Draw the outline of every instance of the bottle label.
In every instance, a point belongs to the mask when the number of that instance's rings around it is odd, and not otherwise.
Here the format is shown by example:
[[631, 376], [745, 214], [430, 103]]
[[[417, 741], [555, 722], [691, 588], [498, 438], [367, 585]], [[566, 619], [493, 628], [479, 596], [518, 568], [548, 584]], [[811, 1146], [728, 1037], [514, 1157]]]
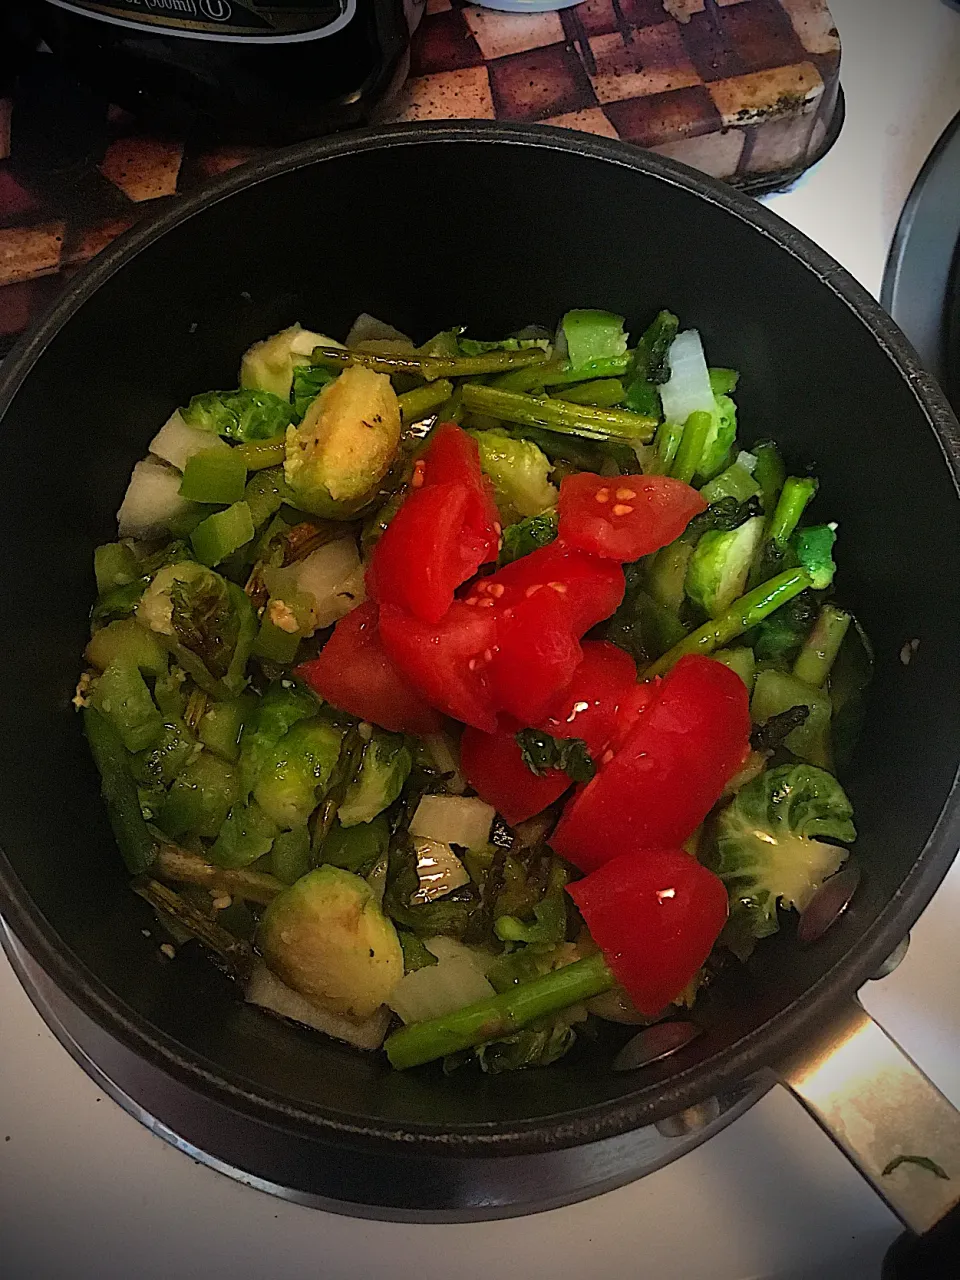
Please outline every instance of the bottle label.
[[281, 0], [280, 4], [266, 0], [48, 0], [60, 8], [94, 17], [112, 24], [141, 30], [145, 27], [159, 29], [159, 33], [222, 41], [238, 41], [269, 44], [299, 42], [330, 36], [343, 29], [356, 14], [356, 0]]

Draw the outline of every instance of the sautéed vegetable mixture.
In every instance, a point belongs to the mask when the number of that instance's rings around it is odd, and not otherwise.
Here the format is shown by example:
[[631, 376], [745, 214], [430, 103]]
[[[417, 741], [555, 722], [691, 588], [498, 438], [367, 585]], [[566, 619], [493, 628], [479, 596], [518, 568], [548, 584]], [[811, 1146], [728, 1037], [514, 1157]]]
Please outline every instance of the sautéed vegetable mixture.
[[621, 317], [599, 310], [572, 310], [553, 333], [535, 326], [500, 341], [475, 341], [457, 326], [420, 345], [370, 316], [360, 316], [344, 344], [296, 325], [253, 346], [242, 358], [238, 389], [197, 394], [162, 426], [134, 470], [118, 516], [118, 540], [95, 549], [97, 596], [77, 699], [117, 843], [138, 891], [181, 943], [194, 938], [243, 983], [249, 1001], [409, 1068], [437, 1059], [497, 1072], [555, 1062], [602, 1019], [644, 1025], [691, 1006], [722, 965], [743, 959], [839, 869], [855, 836], [851, 806], [834, 773], [849, 755], [870, 671], [870, 647], [852, 616], [833, 601], [835, 526], [804, 520], [818, 483], [805, 469], [791, 475], [775, 442], [739, 444], [734, 370], [708, 367], [699, 334], [664, 310], [632, 344]]

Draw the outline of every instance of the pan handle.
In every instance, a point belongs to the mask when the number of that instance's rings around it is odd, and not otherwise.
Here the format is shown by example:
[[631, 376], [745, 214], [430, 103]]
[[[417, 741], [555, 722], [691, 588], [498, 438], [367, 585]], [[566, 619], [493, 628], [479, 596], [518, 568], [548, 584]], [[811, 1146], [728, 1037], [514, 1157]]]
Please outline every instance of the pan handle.
[[928, 1232], [960, 1203], [960, 1114], [905, 1052], [854, 999], [840, 1009], [812, 1041], [807, 1040], [797, 1052], [779, 1063], [775, 1073], [909, 1229], [919, 1235]]

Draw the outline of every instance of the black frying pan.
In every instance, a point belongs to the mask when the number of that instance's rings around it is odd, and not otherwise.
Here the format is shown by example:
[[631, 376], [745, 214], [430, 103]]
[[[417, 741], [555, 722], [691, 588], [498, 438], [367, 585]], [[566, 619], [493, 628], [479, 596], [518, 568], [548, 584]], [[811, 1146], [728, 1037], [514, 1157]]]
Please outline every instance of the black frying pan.
[[[0, 906], [27, 953], [96, 1025], [226, 1119], [261, 1121], [278, 1139], [313, 1139], [380, 1166], [433, 1170], [419, 1189], [408, 1177], [396, 1195], [457, 1200], [456, 1185], [443, 1186], [442, 1163], [544, 1153], [622, 1134], [690, 1107], [780, 1063], [815, 1112], [828, 1109], [808, 1068], [812, 1054], [825, 1055], [824, 1027], [867, 1045], [850, 1001], [895, 948], [933, 894], [960, 843], [956, 781], [960, 750], [960, 599], [953, 568], [960, 553], [959, 428], [943, 398], [881, 308], [827, 256], [765, 209], [688, 169], [617, 143], [553, 130], [472, 125], [400, 127], [311, 144], [237, 171], [102, 253], [5, 364], [0, 385], [0, 547], [5, 662], [0, 667]], [[114, 535], [114, 514], [131, 468], [160, 422], [198, 388], [234, 382], [238, 356], [252, 341], [297, 320], [338, 335], [365, 309], [416, 335], [465, 319], [479, 336], [554, 318], [578, 304], [624, 312], [634, 328], [664, 304], [702, 332], [713, 362], [744, 371], [738, 398], [745, 439], [775, 435], [795, 461], [815, 460], [822, 480], [817, 513], [842, 523], [840, 595], [859, 615], [878, 650], [877, 676], [863, 739], [846, 784], [857, 811], [863, 883], [850, 909], [816, 947], [798, 949], [791, 924], [697, 1003], [706, 1034], [669, 1062], [631, 1075], [610, 1072], [618, 1029], [545, 1071], [472, 1079], [430, 1068], [397, 1076], [378, 1059], [274, 1021], [243, 1005], [226, 978], [185, 949], [174, 964], [157, 964], [149, 909], [130, 892], [98, 798], [97, 780], [70, 706], [92, 593], [91, 548]], [[907, 1221], [925, 1227], [949, 1208], [949, 1194], [923, 1214], [868, 1169]], [[907, 1108], [885, 1120], [889, 1142], [912, 1144]], [[909, 667], [898, 659], [905, 640], [922, 641]]]

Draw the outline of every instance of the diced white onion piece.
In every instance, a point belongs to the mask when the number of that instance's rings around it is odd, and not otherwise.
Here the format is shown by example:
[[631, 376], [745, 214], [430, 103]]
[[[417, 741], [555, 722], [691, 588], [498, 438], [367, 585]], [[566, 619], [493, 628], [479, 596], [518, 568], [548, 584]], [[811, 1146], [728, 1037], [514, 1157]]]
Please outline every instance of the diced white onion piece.
[[445, 795], [424, 795], [414, 814], [409, 828], [411, 835], [418, 836], [448, 844], [455, 844], [467, 849], [478, 849], [487, 844], [495, 812], [494, 808], [477, 797], [468, 797]]
[[197, 453], [214, 450], [223, 451], [229, 450], [230, 446], [215, 433], [190, 426], [185, 423], [177, 409], [170, 417], [150, 443], [149, 447], [150, 453], [182, 471], [190, 457]]
[[365, 1050], [377, 1050], [383, 1042], [390, 1022], [390, 1011], [385, 1005], [368, 1019], [357, 1022], [326, 1010], [292, 989], [277, 978], [262, 961], [256, 961], [245, 992], [247, 1001]]
[[470, 877], [463, 864], [448, 844], [426, 838], [420, 837], [414, 839], [419, 887], [410, 900], [410, 906], [434, 901], [469, 883]]
[[158, 536], [167, 532], [170, 520], [186, 511], [191, 505], [178, 494], [182, 476], [178, 471], [154, 458], [147, 458], [135, 466], [117, 517], [120, 537], [137, 537], [142, 538]]
[[443, 775], [443, 784], [447, 792], [453, 795], [462, 795], [466, 788], [466, 782], [460, 770], [458, 746], [449, 734], [438, 733], [424, 736], [423, 742], [437, 771]]
[[[343, 538], [325, 544], [289, 568], [296, 589], [314, 597], [317, 628], [327, 627], [350, 611], [360, 600], [355, 598], [360, 583], [357, 577], [360, 561], [355, 541], [351, 538]], [[340, 593], [349, 580], [350, 587], [345, 597]]]
[[669, 422], [684, 424], [693, 412], [714, 412], [715, 399], [711, 388], [708, 369], [699, 333], [695, 330], [688, 330], [679, 334], [670, 347], [667, 358], [671, 373], [670, 380], [659, 388], [665, 419]]
[[487, 958], [453, 939], [437, 937], [426, 941], [425, 945], [438, 959], [438, 963], [406, 974], [394, 990], [388, 1005], [407, 1024], [445, 1015], [495, 995], [494, 989], [483, 974]]
[[755, 455], [747, 451], [740, 450], [735, 461], [752, 475], [754, 474], [758, 459]]
[[311, 356], [314, 348], [321, 345], [326, 346], [341, 347], [342, 344], [323, 334], [308, 330], [297, 325], [293, 327], [297, 332], [289, 339], [289, 351], [292, 356], [301, 355], [305, 357]]
[[365, 312], [359, 314], [352, 325], [346, 339], [346, 346], [352, 347], [361, 342], [370, 341], [399, 341], [408, 342], [412, 341], [408, 336], [390, 325]]

